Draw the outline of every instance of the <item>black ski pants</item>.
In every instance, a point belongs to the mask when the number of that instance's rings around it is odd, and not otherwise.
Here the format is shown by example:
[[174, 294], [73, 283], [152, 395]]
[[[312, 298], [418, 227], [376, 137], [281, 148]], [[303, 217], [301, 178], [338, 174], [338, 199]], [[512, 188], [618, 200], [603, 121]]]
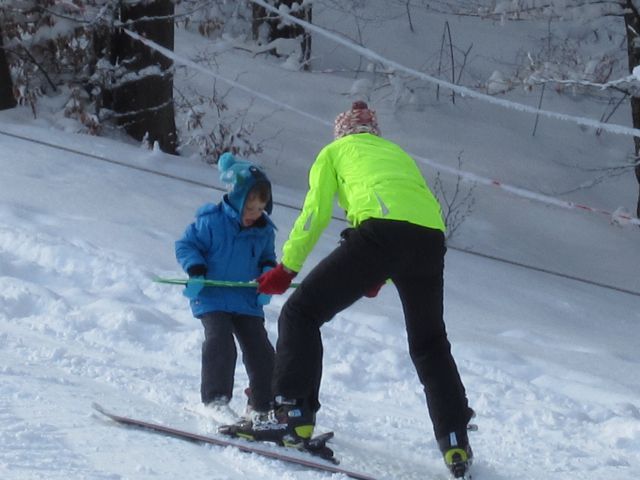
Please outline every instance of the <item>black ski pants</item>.
[[406, 326], [410, 355], [426, 394], [427, 404], [436, 437], [440, 438], [454, 431], [465, 430], [471, 413], [464, 388], [452, 355], [443, 319], [443, 280], [444, 258], [446, 250], [444, 235], [441, 231], [418, 226], [407, 222], [377, 219], [370, 219], [362, 223], [359, 227], [345, 230], [340, 245], [311, 271], [284, 305], [279, 318], [273, 389], [275, 395], [302, 400], [312, 409], [317, 410], [320, 406], [318, 395], [321, 381], [323, 348], [320, 327], [364, 295], [368, 290], [390, 278], [396, 287], [402, 303]]
[[202, 402], [206, 404], [221, 396], [232, 399], [237, 353], [234, 334], [242, 351], [242, 359], [247, 372], [251, 394], [249, 401], [253, 408], [260, 411], [268, 411], [273, 397], [271, 387], [274, 362], [274, 349], [268, 338], [262, 317], [223, 312], [214, 312], [203, 315], [200, 319], [204, 327], [205, 338], [202, 347], [201, 396]]

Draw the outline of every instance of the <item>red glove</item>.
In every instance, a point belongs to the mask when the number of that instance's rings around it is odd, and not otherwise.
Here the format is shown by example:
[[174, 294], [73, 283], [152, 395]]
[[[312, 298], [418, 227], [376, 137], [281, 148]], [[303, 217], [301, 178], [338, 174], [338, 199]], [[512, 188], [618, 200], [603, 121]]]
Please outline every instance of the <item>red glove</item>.
[[365, 292], [364, 296], [370, 298], [376, 297], [381, 289], [385, 282], [382, 283], [377, 285], [376, 285]]
[[281, 262], [276, 267], [264, 273], [257, 278], [257, 281], [259, 285], [257, 289], [259, 293], [268, 294], [268, 295], [284, 293], [289, 287], [293, 279], [298, 273], [287, 269]]

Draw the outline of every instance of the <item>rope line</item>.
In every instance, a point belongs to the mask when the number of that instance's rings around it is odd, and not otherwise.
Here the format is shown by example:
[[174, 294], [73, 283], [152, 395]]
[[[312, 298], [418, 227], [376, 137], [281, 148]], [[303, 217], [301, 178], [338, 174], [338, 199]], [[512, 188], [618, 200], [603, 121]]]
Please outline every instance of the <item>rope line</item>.
[[[51, 143], [4, 131], [0, 129], [0, 134], [24, 141], [33, 143], [71, 153], [96, 160], [105, 162], [119, 166], [136, 170], [146, 173], [168, 178], [200, 187], [208, 188], [220, 191], [227, 191], [219, 187], [202, 182], [158, 171], [145, 167], [140, 167], [75, 149]], [[448, 245], [448, 249], [526, 269], [543, 273], [562, 278], [568, 279], [582, 283], [640, 297], [640, 292], [635, 291], [586, 279], [568, 274], [523, 263], [471, 250]], [[274, 201], [274, 204], [300, 212], [300, 207], [289, 204]], [[332, 218], [341, 222], [346, 223], [346, 219], [334, 216]]]

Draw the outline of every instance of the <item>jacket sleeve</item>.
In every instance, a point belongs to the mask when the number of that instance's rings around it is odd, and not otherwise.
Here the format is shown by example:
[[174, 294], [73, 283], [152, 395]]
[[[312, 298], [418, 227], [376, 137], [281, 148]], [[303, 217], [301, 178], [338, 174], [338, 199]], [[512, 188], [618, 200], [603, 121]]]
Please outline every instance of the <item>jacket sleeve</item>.
[[318, 156], [311, 168], [309, 175], [309, 187], [302, 210], [295, 223], [283, 248], [282, 263], [288, 268], [296, 272], [300, 271], [307, 257], [317, 242], [321, 234], [331, 220], [333, 208], [333, 201], [337, 188], [336, 172], [331, 160], [330, 154], [325, 148]]
[[187, 227], [183, 235], [179, 240], [175, 242], [175, 254], [178, 262], [186, 273], [190, 268], [195, 265], [207, 265], [206, 254], [211, 248], [212, 239], [211, 230], [205, 216], [199, 216], [196, 221]]
[[275, 240], [275, 233], [272, 228], [269, 233], [265, 247], [260, 257], [259, 266], [261, 272], [266, 266], [275, 267], [276, 265]]

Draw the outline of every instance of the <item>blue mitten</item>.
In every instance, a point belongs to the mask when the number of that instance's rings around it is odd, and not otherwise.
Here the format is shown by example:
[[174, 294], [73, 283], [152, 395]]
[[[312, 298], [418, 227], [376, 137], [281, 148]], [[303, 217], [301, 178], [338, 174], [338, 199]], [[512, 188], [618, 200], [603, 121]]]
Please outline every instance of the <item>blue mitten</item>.
[[186, 286], [183, 292], [184, 296], [190, 299], [194, 299], [201, 292], [204, 287], [204, 276], [202, 275], [192, 277], [187, 281]]
[[[260, 292], [257, 296], [257, 301], [258, 305], [263, 306], [264, 306], [270, 303], [272, 295], [261, 293]], [[263, 274], [274, 268], [271, 266], [265, 266], [262, 271], [262, 275]]]
[[272, 295], [264, 294], [260, 293], [257, 297], [257, 301], [258, 305], [264, 306], [270, 303]]

